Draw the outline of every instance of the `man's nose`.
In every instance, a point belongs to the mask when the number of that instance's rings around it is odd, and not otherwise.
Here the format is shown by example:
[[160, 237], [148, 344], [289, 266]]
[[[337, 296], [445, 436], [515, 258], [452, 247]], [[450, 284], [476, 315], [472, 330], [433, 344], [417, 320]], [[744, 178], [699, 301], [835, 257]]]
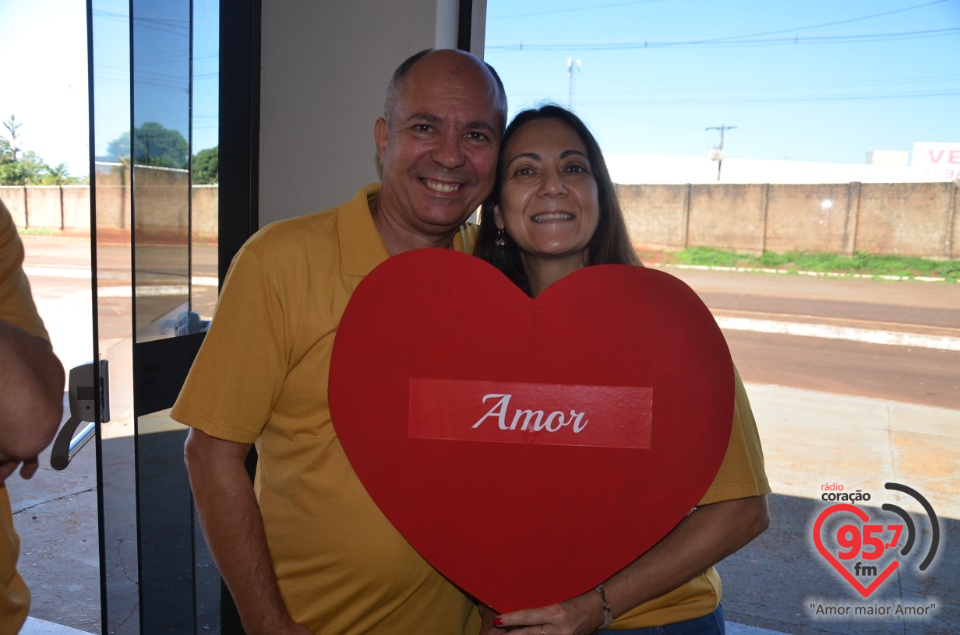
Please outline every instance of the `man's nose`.
[[465, 155], [461, 146], [462, 140], [458, 135], [442, 134], [438, 140], [438, 144], [434, 149], [431, 155], [432, 159], [437, 163], [449, 169], [458, 167], [464, 163]]

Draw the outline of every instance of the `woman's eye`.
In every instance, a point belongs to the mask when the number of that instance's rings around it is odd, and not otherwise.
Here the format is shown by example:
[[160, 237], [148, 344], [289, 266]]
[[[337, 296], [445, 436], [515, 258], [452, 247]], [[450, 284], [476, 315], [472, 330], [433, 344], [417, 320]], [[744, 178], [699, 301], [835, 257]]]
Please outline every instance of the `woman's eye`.
[[514, 172], [514, 176], [528, 176], [533, 174], [533, 170], [528, 167], [521, 167]]

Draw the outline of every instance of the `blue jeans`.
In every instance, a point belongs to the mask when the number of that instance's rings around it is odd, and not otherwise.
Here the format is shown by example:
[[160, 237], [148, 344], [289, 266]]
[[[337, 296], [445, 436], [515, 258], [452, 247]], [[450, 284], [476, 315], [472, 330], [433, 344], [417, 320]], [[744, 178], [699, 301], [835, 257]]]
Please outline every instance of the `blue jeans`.
[[722, 606], [718, 605], [715, 611], [705, 616], [661, 626], [623, 630], [604, 630], [598, 631], [598, 635], [725, 635], [725, 620]]

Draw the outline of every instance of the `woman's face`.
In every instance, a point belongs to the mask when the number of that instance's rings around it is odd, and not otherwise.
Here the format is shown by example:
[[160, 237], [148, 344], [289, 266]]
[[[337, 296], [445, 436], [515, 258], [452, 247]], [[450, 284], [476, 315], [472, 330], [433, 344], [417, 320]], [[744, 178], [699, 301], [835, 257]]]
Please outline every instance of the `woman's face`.
[[560, 119], [536, 119], [525, 124], [513, 134], [504, 150], [504, 174], [500, 203], [495, 210], [495, 220], [498, 227], [506, 231], [526, 257], [578, 257], [586, 264], [586, 248], [597, 228], [599, 220], [598, 188], [584, 143], [575, 131]]

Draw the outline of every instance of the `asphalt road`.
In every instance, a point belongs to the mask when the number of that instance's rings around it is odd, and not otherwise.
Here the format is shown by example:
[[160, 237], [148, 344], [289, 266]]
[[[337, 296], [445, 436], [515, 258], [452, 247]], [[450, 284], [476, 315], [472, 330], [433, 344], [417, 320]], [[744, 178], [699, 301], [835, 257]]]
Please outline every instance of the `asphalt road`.
[[[940, 282], [892, 281], [671, 268], [667, 269], [694, 288], [724, 327], [724, 318], [739, 317], [747, 329], [756, 322], [815, 326], [827, 329], [827, 337], [782, 334], [723, 328], [733, 357], [745, 382], [786, 386], [840, 394], [863, 396], [960, 410], [960, 284]], [[915, 336], [923, 345], [874, 344], [868, 342], [875, 333], [894, 333]]]

